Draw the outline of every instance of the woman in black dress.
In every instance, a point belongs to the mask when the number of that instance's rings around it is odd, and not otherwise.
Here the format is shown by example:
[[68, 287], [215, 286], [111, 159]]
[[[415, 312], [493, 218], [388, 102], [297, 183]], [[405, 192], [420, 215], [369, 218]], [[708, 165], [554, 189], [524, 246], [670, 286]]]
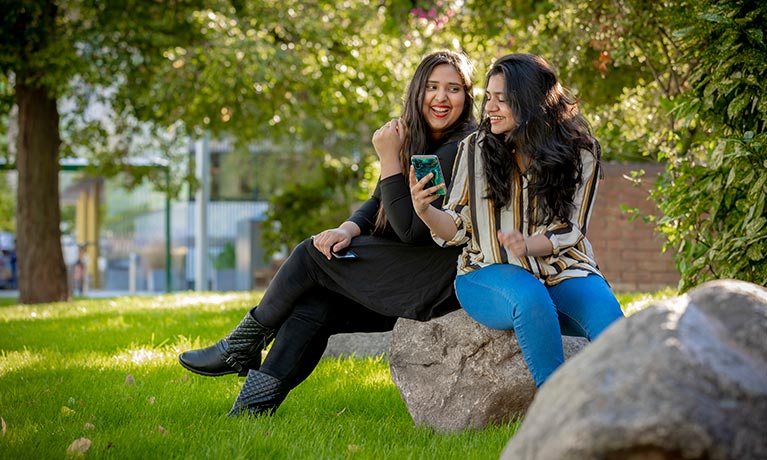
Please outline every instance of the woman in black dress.
[[[424, 321], [459, 308], [452, 286], [456, 271], [456, 260], [461, 248], [445, 251], [433, 243], [428, 229], [414, 212], [406, 175], [412, 154], [436, 154], [449, 181], [458, 142], [476, 127], [473, 111], [472, 70], [468, 59], [460, 53], [441, 51], [426, 56], [419, 65], [409, 85], [401, 118], [388, 123], [374, 133], [373, 143], [381, 162], [381, 177], [372, 197], [337, 228], [321, 232], [296, 247], [272, 280], [259, 305], [250, 310], [242, 321], [229, 335], [212, 346], [182, 353], [178, 358], [183, 367], [201, 375], [218, 376], [237, 372], [248, 376], [230, 414], [273, 412], [293, 387], [308, 376], [322, 354], [330, 333], [391, 330], [398, 316]], [[260, 366], [261, 352], [276, 334], [277, 338], [264, 363]], [[338, 259], [331, 254], [351, 250], [359, 257], [352, 259]], [[439, 196], [432, 205], [439, 207], [443, 203]]]

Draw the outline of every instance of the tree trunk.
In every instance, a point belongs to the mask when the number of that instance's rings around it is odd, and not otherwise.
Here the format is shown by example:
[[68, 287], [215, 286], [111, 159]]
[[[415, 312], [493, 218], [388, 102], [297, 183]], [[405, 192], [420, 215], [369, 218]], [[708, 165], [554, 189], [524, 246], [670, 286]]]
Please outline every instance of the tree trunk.
[[17, 219], [17, 245], [19, 280], [19, 302], [24, 304], [63, 301], [69, 298], [67, 271], [64, 263], [61, 245], [59, 192], [59, 116], [55, 99], [50, 96], [46, 89], [17, 84], [15, 89], [18, 112], [17, 168], [18, 174]]

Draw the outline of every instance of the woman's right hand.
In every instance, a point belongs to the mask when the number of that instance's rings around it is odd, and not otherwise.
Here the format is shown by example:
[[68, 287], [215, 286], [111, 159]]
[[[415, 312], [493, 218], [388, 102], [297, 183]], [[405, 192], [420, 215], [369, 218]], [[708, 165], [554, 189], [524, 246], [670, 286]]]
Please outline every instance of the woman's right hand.
[[329, 261], [332, 257], [332, 252], [338, 252], [349, 246], [353, 237], [347, 230], [340, 228], [335, 228], [331, 229], [325, 230], [313, 236], [312, 240], [314, 247], [326, 256]]
[[381, 179], [385, 178], [395, 174], [404, 173], [401, 169], [400, 162], [400, 153], [405, 137], [405, 129], [404, 124], [397, 119], [393, 119], [374, 132], [372, 139], [372, 143], [381, 163]]

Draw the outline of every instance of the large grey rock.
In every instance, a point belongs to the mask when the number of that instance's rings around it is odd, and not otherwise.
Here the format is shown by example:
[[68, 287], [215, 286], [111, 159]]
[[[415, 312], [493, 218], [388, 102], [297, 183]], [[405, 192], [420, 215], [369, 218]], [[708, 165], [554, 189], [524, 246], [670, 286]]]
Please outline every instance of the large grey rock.
[[753, 284], [737, 281], [716, 281], [703, 284], [686, 295], [659, 303], [613, 325], [582, 353], [561, 367], [539, 391], [519, 430], [510, 441], [501, 457], [506, 460], [561, 459], [646, 459], [659, 460], [682, 459], [767, 459], [767, 290]]
[[[428, 322], [399, 319], [393, 331], [390, 349], [390, 366], [392, 377], [416, 425], [429, 427], [442, 432], [484, 427], [489, 423], [498, 423], [524, 415], [532, 401], [536, 390], [533, 379], [526, 365], [514, 333], [487, 328], [474, 321], [462, 309]], [[565, 337], [565, 353], [568, 358], [579, 351], [587, 342], [583, 339]]]

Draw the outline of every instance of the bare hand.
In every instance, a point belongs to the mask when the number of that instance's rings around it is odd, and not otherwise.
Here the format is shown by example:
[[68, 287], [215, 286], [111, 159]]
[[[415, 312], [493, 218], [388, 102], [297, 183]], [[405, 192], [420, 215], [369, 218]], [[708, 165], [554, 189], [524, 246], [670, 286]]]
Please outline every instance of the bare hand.
[[399, 163], [400, 152], [405, 139], [405, 130], [404, 125], [397, 119], [393, 119], [374, 132], [372, 140], [373, 145], [376, 152], [382, 162], [386, 161]]
[[427, 211], [431, 203], [435, 200], [437, 191], [445, 187], [444, 183], [428, 188], [424, 188], [429, 181], [433, 177], [433, 173], [429, 173], [420, 180], [416, 180], [415, 169], [411, 165], [410, 170], [409, 179], [411, 196], [415, 212], [420, 216]]
[[500, 230], [498, 230], [497, 234], [499, 242], [507, 249], [512, 256], [519, 258], [525, 257], [528, 253], [528, 248], [524, 237], [519, 231], [513, 230], [505, 233]]
[[339, 252], [350, 245], [352, 238], [347, 231], [339, 228], [335, 228], [326, 230], [312, 237], [312, 241], [315, 248], [325, 255], [329, 261], [332, 257], [332, 252]]

